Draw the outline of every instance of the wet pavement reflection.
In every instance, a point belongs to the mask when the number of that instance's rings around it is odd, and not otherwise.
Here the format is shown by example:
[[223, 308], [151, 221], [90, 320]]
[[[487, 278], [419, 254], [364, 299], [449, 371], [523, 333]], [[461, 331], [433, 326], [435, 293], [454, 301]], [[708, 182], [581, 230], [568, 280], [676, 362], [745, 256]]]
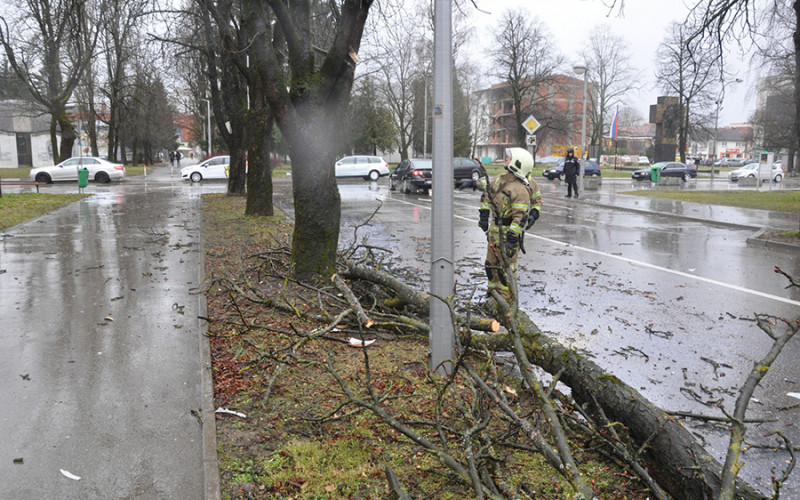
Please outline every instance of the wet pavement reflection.
[[[202, 253], [199, 229], [199, 193], [168, 179], [89, 186], [94, 196], [0, 234], [0, 364], [3, 376], [0, 392], [0, 424], [5, 430], [0, 455], [3, 498], [201, 498], [204, 494], [201, 427], [192, 412], [200, 408], [200, 349], [199, 320]], [[50, 192], [74, 192], [74, 186], [48, 186]]]

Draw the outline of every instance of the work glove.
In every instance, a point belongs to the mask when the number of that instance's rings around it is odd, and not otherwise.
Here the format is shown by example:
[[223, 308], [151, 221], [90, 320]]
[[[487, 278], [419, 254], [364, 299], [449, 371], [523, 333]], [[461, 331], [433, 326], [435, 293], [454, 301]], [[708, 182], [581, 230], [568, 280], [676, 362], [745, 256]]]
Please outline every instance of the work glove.
[[477, 187], [477, 182], [471, 179], [466, 179], [468, 180], [460, 180], [457, 186], [457, 189], [461, 190], [470, 188], [474, 191]]
[[505, 244], [506, 254], [508, 258], [512, 258], [516, 253], [518, 248], [519, 236], [515, 233], [510, 231], [506, 233]]
[[490, 209], [479, 209], [479, 218], [478, 225], [484, 232], [488, 232]]
[[525, 227], [525, 231], [531, 228], [539, 217], [539, 209], [533, 208], [528, 212]]

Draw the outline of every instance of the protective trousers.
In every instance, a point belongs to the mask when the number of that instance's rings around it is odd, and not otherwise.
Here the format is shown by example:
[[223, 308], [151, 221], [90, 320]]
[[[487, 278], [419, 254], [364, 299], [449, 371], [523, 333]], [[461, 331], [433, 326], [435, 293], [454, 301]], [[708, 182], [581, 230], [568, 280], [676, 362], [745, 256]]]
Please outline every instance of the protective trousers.
[[[488, 278], [488, 292], [490, 293], [495, 289], [507, 302], [511, 302], [511, 295], [509, 285], [501, 254], [505, 245], [501, 245], [499, 239], [499, 232], [502, 230], [504, 235], [508, 229], [507, 225], [498, 227], [493, 224], [489, 231], [489, 242], [485, 264], [486, 273]], [[506, 260], [512, 271], [516, 281], [517, 275], [517, 262], [519, 251], [517, 251], [510, 257], [506, 256]]]

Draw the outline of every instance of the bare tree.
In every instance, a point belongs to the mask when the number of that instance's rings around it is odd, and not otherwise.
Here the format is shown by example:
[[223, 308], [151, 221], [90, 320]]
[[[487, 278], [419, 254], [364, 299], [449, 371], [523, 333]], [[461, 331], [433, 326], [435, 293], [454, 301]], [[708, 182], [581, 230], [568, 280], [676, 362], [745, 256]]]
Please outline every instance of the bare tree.
[[[396, 136], [396, 146], [402, 160], [408, 158], [413, 140], [413, 127], [416, 120], [416, 114], [422, 110], [415, 109], [415, 82], [432, 79], [430, 75], [430, 60], [424, 61], [425, 54], [418, 49], [422, 36], [420, 10], [415, 10], [413, 15], [404, 15], [398, 11], [394, 13], [384, 11], [385, 17], [381, 18], [380, 28], [373, 31], [381, 36], [375, 36], [373, 45], [375, 70], [382, 75], [378, 85], [381, 96], [391, 111]], [[422, 88], [428, 88], [424, 83]]]
[[[557, 68], [562, 65], [563, 59], [557, 52], [550, 42], [550, 36], [544, 24], [537, 18], [531, 19], [525, 11], [517, 9], [505, 12], [495, 32], [495, 48], [489, 52], [496, 64], [501, 81], [507, 83], [506, 90], [512, 107], [510, 119], [504, 124], [519, 145], [525, 145], [525, 130], [522, 126], [523, 120], [538, 108], [543, 107], [548, 95], [539, 91], [542, 86], [552, 82]], [[540, 112], [540, 122], [545, 120]]]
[[613, 115], [612, 109], [619, 106], [628, 93], [639, 90], [640, 72], [635, 70], [631, 64], [629, 52], [627, 48], [628, 44], [623, 38], [612, 33], [608, 26], [598, 25], [590, 31], [587, 47], [582, 54], [587, 66], [588, 77], [593, 83], [593, 90], [590, 94], [591, 104], [591, 129], [590, 144], [599, 145], [596, 154], [598, 158], [603, 154], [603, 137], [607, 122]]
[[292, 240], [292, 258], [295, 274], [300, 278], [327, 277], [333, 273], [339, 238], [341, 202], [334, 175], [335, 146], [340, 140], [340, 118], [346, 114], [364, 28], [372, 1], [345, 0], [334, 4], [313, 4], [309, 2], [294, 2], [290, 4], [276, 0], [269, 0], [265, 3], [255, 0], [242, 0], [241, 5], [248, 15], [243, 18], [249, 34], [247, 49], [256, 64], [266, 102], [284, 138], [289, 144], [292, 163], [295, 222]]
[[721, 66], [721, 60], [706, 39], [692, 38], [693, 29], [685, 24], [676, 22], [671, 25], [668, 33], [658, 50], [659, 65], [656, 74], [664, 92], [675, 95], [679, 98], [677, 122], [678, 138], [678, 147], [681, 161], [685, 161], [688, 139], [694, 127], [706, 121], [716, 101], [719, 86], [725, 76]]
[[773, 8], [762, 13], [760, 23], [766, 28], [755, 36], [756, 51], [750, 64], [759, 68], [762, 73], [766, 72], [767, 76], [759, 79], [757, 94], [762, 97], [752, 119], [757, 132], [757, 138], [762, 142], [757, 146], [773, 150], [785, 149], [789, 153], [788, 169], [793, 175], [796, 171], [794, 159], [796, 155], [798, 144], [797, 140], [798, 134], [795, 114], [784, 112], [788, 109], [795, 110], [795, 48], [792, 35], [796, 32], [797, 20], [791, 6], [776, 3]]
[[125, 154], [121, 147], [121, 130], [126, 119], [123, 101], [133, 92], [129, 85], [133, 71], [134, 59], [141, 51], [142, 40], [138, 30], [148, 5], [145, 0], [109, 0], [101, 15], [102, 36], [100, 42], [104, 57], [106, 82], [102, 89], [107, 105], [107, 112], [97, 117], [108, 125], [108, 157], [113, 160], [125, 159]]
[[[691, 37], [701, 39], [711, 39], [720, 58], [724, 56], [724, 42], [733, 41], [741, 46], [749, 40], [758, 39], [762, 29], [756, 30], [756, 21], [762, 12], [769, 16], [774, 14], [785, 19], [784, 23], [791, 28], [791, 43], [793, 50], [787, 54], [791, 59], [794, 93], [794, 123], [800, 123], [800, 99], [797, 94], [800, 90], [800, 32], [800, 2], [791, 2], [791, 12], [785, 2], [769, 2], [762, 4], [754, 0], [732, 0], [728, 1], [704, 0], [697, 4], [690, 15], [699, 19], [699, 24]], [[800, 147], [800, 127], [795, 127], [795, 151]], [[794, 175], [795, 170], [793, 160], [790, 168]]]
[[[55, 161], [62, 161], [70, 157], [76, 137], [76, 132], [67, 110], [67, 104], [77, 86], [88, 63], [92, 59], [98, 32], [97, 26], [85, 21], [87, 6], [83, 0], [68, 0], [53, 3], [48, 0], [30, 0], [18, 4], [15, 9], [9, 9], [0, 16], [0, 43], [5, 51], [10, 66], [25, 85], [35, 102], [51, 115], [51, 128], [50, 133]], [[61, 144], [59, 149], [57, 138], [58, 131], [61, 135]], [[88, 28], [93, 31], [85, 36], [83, 30]]]

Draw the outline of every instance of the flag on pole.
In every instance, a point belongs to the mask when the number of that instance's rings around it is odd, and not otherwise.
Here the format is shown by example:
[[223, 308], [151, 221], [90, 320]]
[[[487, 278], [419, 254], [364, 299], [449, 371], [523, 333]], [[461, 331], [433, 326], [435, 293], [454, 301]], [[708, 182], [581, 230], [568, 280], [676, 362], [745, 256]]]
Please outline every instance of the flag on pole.
[[613, 120], [611, 126], [611, 138], [613, 139], [617, 139], [617, 135], [618, 129], [617, 130], [618, 120], [618, 106], [617, 106]]

